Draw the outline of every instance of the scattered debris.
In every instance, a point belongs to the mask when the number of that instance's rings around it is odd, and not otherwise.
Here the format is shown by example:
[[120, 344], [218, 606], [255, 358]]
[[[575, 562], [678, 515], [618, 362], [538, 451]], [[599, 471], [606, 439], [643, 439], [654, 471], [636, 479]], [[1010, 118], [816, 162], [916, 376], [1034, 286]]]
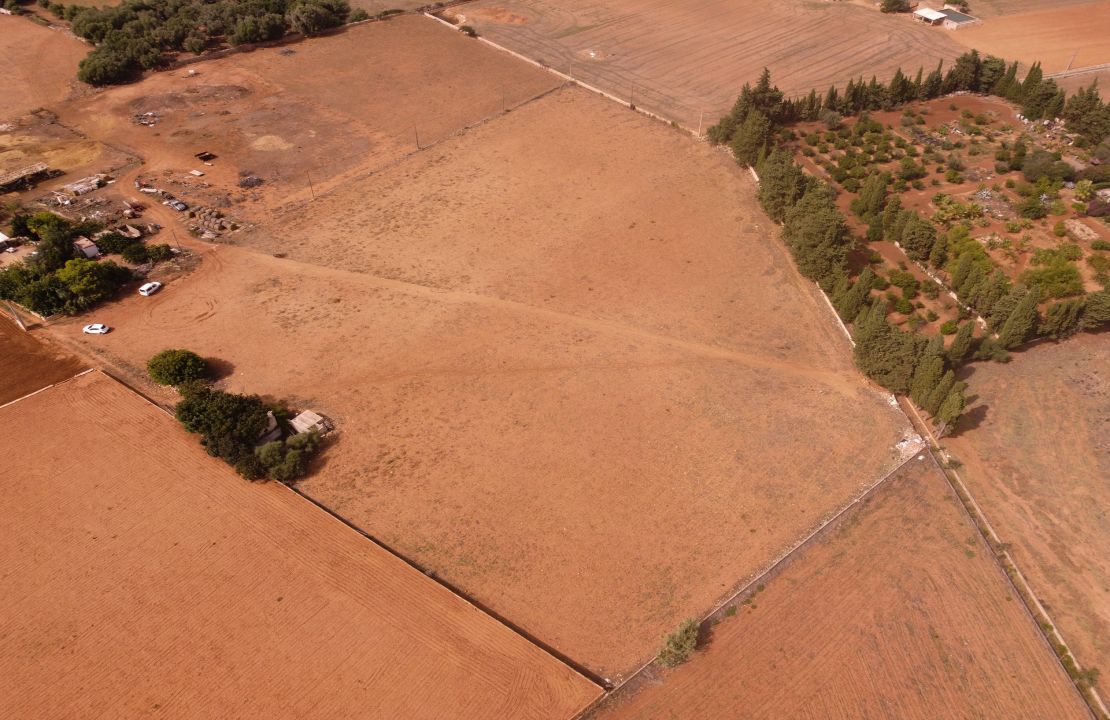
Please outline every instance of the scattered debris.
[[146, 126], [152, 126], [156, 125], [160, 118], [157, 112], [152, 111], [134, 115], [132, 119], [135, 124]]
[[196, 177], [202, 177], [206, 174], [202, 171], [196, 170], [190, 170], [189, 174]]

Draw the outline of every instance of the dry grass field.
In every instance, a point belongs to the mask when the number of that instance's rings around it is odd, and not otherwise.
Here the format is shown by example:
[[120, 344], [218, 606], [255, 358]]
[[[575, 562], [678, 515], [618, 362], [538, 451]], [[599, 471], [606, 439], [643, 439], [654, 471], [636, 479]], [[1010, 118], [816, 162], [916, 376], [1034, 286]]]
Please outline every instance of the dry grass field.
[[1082, 664], [1100, 668], [1103, 674], [1099, 687], [1105, 693], [1110, 692], [1110, 537], [1110, 487], [1106, 481], [1110, 476], [1110, 334], [1082, 335], [1058, 345], [1044, 345], [1019, 353], [1009, 365], [975, 364], [969, 382], [978, 399], [970, 411], [976, 426], [944, 441], [953, 454], [966, 465], [961, 474], [1049, 611]]
[[1061, 6], [1037, 11], [1029, 11], [992, 18], [982, 24], [962, 29], [951, 34], [958, 41], [985, 54], [991, 54], [1011, 60], [1017, 60], [1027, 65], [1040, 60], [1045, 73], [1059, 72], [1069, 68], [1078, 68], [1110, 63], [1110, 1], [1104, 0], [1098, 3]]
[[635, 692], [620, 691], [607, 708], [590, 716], [592, 720], [695, 720], [850, 719], [946, 720], [1031, 718], [1080, 719], [1089, 717], [1085, 707], [931, 459], [915, 460], [823, 540], [805, 550], [733, 617], [723, 618], [688, 664], [639, 684]]
[[0, 310], [5, 316], [0, 318], [0, 406], [49, 385], [66, 379], [85, 369], [86, 365], [74, 357], [58, 353], [29, 334], [21, 330], [7, 316], [7, 306], [0, 305]]
[[89, 51], [90, 47], [66, 32], [48, 28], [21, 17], [0, 15], [0, 76], [3, 80], [0, 110], [0, 122], [16, 117], [36, 108], [59, 102], [68, 96], [72, 88], [78, 84], [75, 78], [78, 63]]
[[755, 82], [764, 66], [770, 69], [776, 83], [789, 94], [823, 91], [831, 84], [843, 85], [856, 76], [888, 78], [899, 65], [908, 72], [954, 58], [964, 49], [946, 32], [914, 23], [906, 16], [883, 15], [873, 8], [849, 3], [820, 3], [803, 0], [746, 0], [728, 3], [706, 0], [663, 0], [600, 2], [591, 0], [480, 0], [455, 9], [487, 38], [574, 76], [695, 129], [703, 110], [708, 125], [729, 109], [744, 82]]
[[0, 696], [0, 715], [8, 718], [155, 717], [444, 718], [569, 718], [599, 693], [597, 687], [549, 655], [283, 486], [248, 484], [203, 450], [171, 417], [101, 373], [91, 373], [0, 409], [0, 451], [7, 467], [2, 520], [6, 538], [0, 550], [4, 691]]
[[683, 617], [706, 609], [738, 582], [755, 572], [888, 468], [905, 420], [853, 371], [846, 345], [811, 285], [799, 280], [752, 197], [753, 183], [726, 157], [664, 126], [580, 90], [567, 88], [280, 216], [248, 238], [255, 249], [212, 247], [197, 272], [148, 299], [132, 297], [98, 311], [98, 320], [119, 328], [107, 337], [83, 338], [75, 321], [55, 325], [55, 332], [114, 366], [136, 368], [165, 346], [183, 346], [230, 363], [229, 388], [291, 398], [295, 405], [315, 407], [337, 420], [342, 436], [302, 489], [542, 641], [600, 674], [615, 677], [651, 655], [662, 636]]

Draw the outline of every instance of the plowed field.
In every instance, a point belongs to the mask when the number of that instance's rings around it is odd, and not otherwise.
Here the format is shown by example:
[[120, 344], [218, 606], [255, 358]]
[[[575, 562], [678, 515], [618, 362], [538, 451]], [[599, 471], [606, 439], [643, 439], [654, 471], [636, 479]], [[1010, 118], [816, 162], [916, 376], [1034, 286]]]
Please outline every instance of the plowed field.
[[955, 57], [964, 49], [945, 31], [912, 22], [908, 16], [883, 15], [874, 8], [845, 2], [821, 3], [798, 0], [743, 0], [735, 3], [716, 0], [618, 0], [609, 3], [592, 0], [481, 0], [455, 9], [483, 35], [496, 42], [696, 130], [704, 111], [704, 124], [710, 124], [730, 108], [744, 82], [755, 82], [764, 66], [769, 68], [777, 85], [789, 94], [807, 93], [812, 87], [823, 93], [830, 84], [841, 86], [854, 77], [888, 79], [899, 66], [909, 73]]
[[1046, 74], [1072, 69], [1110, 63], [1110, 1], [1104, 0], [1098, 3], [1069, 6], [997, 17], [978, 25], [964, 28], [952, 34], [955, 39], [971, 48], [1011, 60], [1017, 60], [1027, 64], [1040, 61]]
[[173, 419], [108, 377], [94, 372], [0, 409], [5, 499], [0, 515], [6, 541], [0, 545], [0, 632], [5, 690], [0, 695], [0, 716], [7, 718], [340, 718], [568, 718], [599, 692], [595, 686], [541, 650], [283, 486], [248, 484], [204, 451]]
[[1003, 541], [1009, 543], [1016, 562], [1048, 609], [1082, 664], [1102, 669], [1101, 691], [1110, 692], [1110, 569], [1110, 422], [1110, 334], [1081, 335], [1058, 345], [1043, 345], [1016, 355], [1009, 365], [975, 364], [969, 382], [979, 400], [970, 410], [971, 427], [944, 442], [965, 465], [961, 473]]
[[[75, 357], [59, 354], [20, 329], [6, 317], [0, 317], [0, 404], [14, 400], [49, 385], [71, 377], [87, 367]], [[6, 313], [8, 308], [0, 306], [0, 312]]]
[[1086, 708], [931, 459], [915, 460], [829, 536], [806, 550], [734, 617], [721, 619], [704, 645], [687, 664], [639, 685], [637, 691], [592, 716], [593, 720], [777, 720], [782, 718], [824, 720], [942, 720], [1036, 718], [1059, 720], [1088, 718]]

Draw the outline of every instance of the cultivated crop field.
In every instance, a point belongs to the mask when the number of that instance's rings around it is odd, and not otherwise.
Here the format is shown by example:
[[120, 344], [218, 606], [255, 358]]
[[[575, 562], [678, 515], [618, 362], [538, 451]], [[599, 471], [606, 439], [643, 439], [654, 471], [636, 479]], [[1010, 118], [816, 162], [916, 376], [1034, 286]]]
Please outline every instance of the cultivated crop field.
[[932, 460], [928, 458], [911, 462], [825, 538], [802, 552], [732, 617], [723, 617], [711, 631], [704, 647], [686, 665], [617, 692], [604, 710], [590, 715], [593, 720], [840, 718], [901, 718], [907, 720], [982, 718], [1087, 718], [1087, 710], [1071, 685]]
[[203, 450], [171, 417], [107, 376], [95, 371], [1, 409], [0, 420], [8, 430], [0, 441], [5, 466], [6, 501], [0, 513], [7, 538], [0, 552], [0, 600], [6, 609], [0, 627], [4, 643], [5, 692], [0, 695], [0, 715], [13, 718], [132, 717], [164, 715], [184, 718], [239, 717], [498, 718], [567, 718], [599, 693], [599, 688], [523, 638], [281, 485], [248, 484]]
[[702, 0], [633, 2], [629, 0], [601, 3], [594, 0], [515, 0], [487, 2], [480, 0], [452, 10], [483, 35], [530, 58], [538, 60], [693, 129], [704, 111], [704, 128], [713, 123], [731, 107], [742, 84], [755, 81], [763, 67], [769, 67], [776, 82], [787, 94], [806, 93], [814, 87], [821, 93], [831, 84], [843, 85], [856, 76], [889, 78], [898, 66], [912, 74], [919, 66], [932, 67], [940, 60], [953, 60], [964, 49], [945, 32], [912, 22], [908, 16], [883, 15], [873, 8], [850, 3], [817, 3], [800, 0], [747, 0], [727, 4]]
[[975, 364], [970, 380], [979, 399], [969, 412], [976, 426], [944, 442], [966, 467], [960, 472], [1045, 605], [1083, 665], [1101, 668], [1100, 690], [1107, 692], [1106, 674], [1110, 668], [1110, 535], [1106, 529], [1110, 490], [1106, 481], [1110, 474], [1110, 334], [1080, 335], [1060, 344], [1045, 344], [1022, 352], [1009, 365]]
[[905, 420], [852, 370], [846, 344], [812, 286], [799, 280], [754, 202], [751, 181], [728, 158], [666, 127], [577, 89], [565, 89], [277, 217], [246, 239], [254, 248], [211, 247], [197, 272], [148, 299], [133, 297], [102, 309], [97, 316], [120, 330], [104, 338], [82, 339], [75, 320], [54, 329], [114, 365], [137, 367], [164, 346], [184, 346], [231, 364], [228, 387], [292, 399], [335, 418], [343, 435], [303, 490], [535, 637], [599, 674], [616, 677], [652, 655], [661, 637], [683, 617], [705, 610], [890, 467]]
[[0, 108], [0, 122], [16, 117], [36, 108], [63, 100], [77, 83], [75, 77], [78, 63], [88, 52], [89, 46], [61, 30], [51, 29], [16, 16], [0, 15], [0, 75], [3, 79], [3, 104]]

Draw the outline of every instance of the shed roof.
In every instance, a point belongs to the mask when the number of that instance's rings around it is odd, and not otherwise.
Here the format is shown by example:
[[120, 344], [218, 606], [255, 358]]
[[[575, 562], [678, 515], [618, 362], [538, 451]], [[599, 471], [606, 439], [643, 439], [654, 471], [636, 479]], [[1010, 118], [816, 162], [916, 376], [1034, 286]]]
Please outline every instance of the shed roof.
[[964, 23], [976, 21], [976, 18], [951, 8], [945, 8], [939, 12], [948, 19], [958, 23]]
[[935, 21], [944, 19], [947, 17], [945, 13], [929, 8], [922, 8], [914, 12], [913, 14], [931, 21]]

